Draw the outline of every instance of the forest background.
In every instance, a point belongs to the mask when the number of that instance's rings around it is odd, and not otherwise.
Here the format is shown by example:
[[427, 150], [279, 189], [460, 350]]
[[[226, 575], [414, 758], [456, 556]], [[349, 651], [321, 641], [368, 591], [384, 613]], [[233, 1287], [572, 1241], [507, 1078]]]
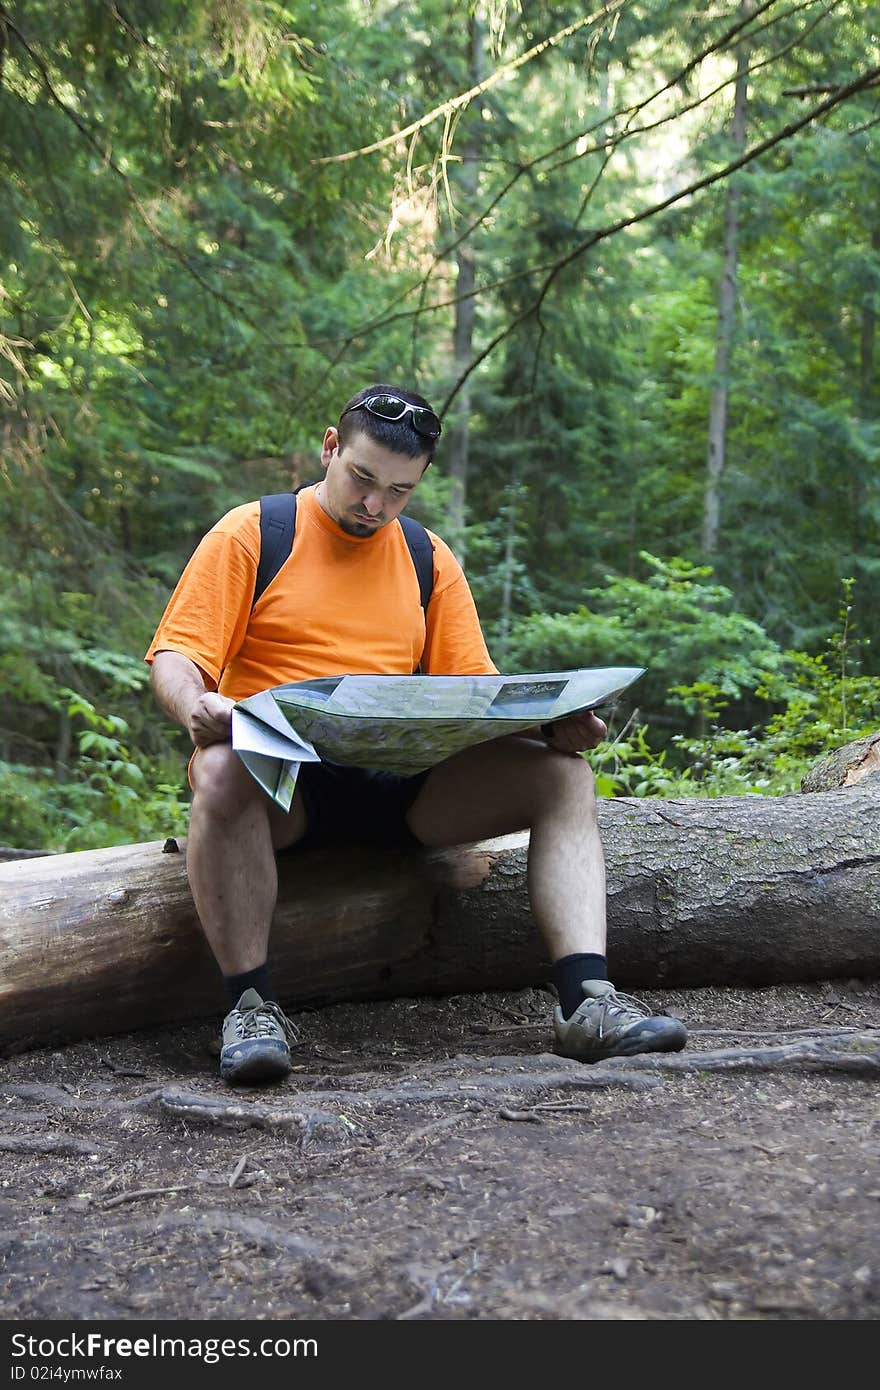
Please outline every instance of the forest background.
[[142, 656], [181, 568], [201, 536], [230, 505], [316, 477], [322, 432], [354, 389], [376, 379], [415, 385], [443, 410], [441, 453], [409, 510], [449, 539], [465, 563], [495, 661], [509, 671], [639, 663], [649, 670], [593, 760], [603, 795], [774, 793], [790, 790], [819, 753], [875, 728], [880, 684], [880, 433], [876, 329], [880, 287], [880, 12], [862, 0], [742, 0], [696, 6], [672, 0], [621, 0], [592, 8], [533, 0], [331, 0], [293, 4], [275, 0], [33, 0], [0, 4], [0, 413], [0, 845], [61, 851], [155, 838], [185, 830], [184, 736], [161, 719], [150, 697]]

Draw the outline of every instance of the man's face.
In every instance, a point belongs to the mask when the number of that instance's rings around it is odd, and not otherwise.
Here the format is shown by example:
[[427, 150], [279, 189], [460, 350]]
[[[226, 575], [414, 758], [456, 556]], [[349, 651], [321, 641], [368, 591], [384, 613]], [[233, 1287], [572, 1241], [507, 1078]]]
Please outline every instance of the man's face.
[[360, 430], [353, 434], [344, 448], [340, 450], [337, 430], [331, 426], [325, 433], [321, 458], [326, 477], [318, 489], [318, 498], [325, 512], [349, 535], [360, 537], [372, 535], [397, 517], [413, 493], [427, 466], [426, 455], [413, 459], [385, 448]]

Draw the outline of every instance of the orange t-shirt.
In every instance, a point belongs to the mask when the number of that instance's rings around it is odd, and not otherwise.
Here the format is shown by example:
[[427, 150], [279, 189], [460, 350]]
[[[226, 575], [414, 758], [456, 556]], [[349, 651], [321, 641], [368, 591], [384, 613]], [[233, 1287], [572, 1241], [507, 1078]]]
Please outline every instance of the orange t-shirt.
[[272, 686], [316, 677], [349, 674], [410, 674], [419, 665], [426, 674], [493, 674], [497, 669], [490, 659], [466, 577], [447, 544], [429, 532], [434, 554], [434, 585], [425, 623], [414, 565], [400, 526], [395, 521], [364, 538], [350, 537], [324, 512], [311, 486], [298, 494], [295, 536], [290, 556], [251, 612], [260, 548], [259, 501], [250, 502], [228, 512], [200, 542], [173, 593], [145, 658], [150, 663], [158, 650], [174, 650], [190, 658], [202, 671], [208, 686], [237, 701]]

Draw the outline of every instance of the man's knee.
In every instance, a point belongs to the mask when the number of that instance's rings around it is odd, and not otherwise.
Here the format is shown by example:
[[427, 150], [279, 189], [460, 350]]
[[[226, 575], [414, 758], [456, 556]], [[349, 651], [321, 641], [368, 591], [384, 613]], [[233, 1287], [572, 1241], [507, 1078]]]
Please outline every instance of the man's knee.
[[514, 761], [510, 769], [518, 789], [526, 793], [529, 804], [538, 809], [558, 810], [561, 805], [567, 805], [578, 814], [595, 815], [596, 805], [595, 782], [591, 766], [586, 758], [562, 753], [537, 740], [521, 741], [509, 740], [508, 752]]
[[596, 797], [595, 780], [591, 766], [586, 758], [559, 753], [550, 748], [543, 771], [549, 794], [559, 800], [566, 800], [583, 812], [594, 815], [596, 807]]
[[191, 772], [193, 792], [193, 808], [212, 815], [235, 816], [246, 805], [258, 799], [261, 794], [259, 787], [229, 744], [219, 743], [199, 749], [193, 761]]

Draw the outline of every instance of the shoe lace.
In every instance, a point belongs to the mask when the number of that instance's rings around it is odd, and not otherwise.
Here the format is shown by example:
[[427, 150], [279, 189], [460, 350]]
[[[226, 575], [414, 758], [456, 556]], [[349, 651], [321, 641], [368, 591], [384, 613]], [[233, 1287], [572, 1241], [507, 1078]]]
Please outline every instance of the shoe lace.
[[299, 1031], [275, 1001], [266, 1001], [257, 1007], [240, 1012], [240, 1030], [243, 1038], [260, 1037], [267, 1019], [271, 1019], [281, 1027], [288, 1042], [293, 1045], [299, 1042]]
[[651, 1016], [652, 1011], [639, 1000], [633, 997], [615, 990], [611, 990], [596, 1001], [600, 1006], [599, 1020], [597, 1034], [600, 1039], [604, 1036], [606, 1018], [612, 1019], [634, 1013], [643, 1019]]

